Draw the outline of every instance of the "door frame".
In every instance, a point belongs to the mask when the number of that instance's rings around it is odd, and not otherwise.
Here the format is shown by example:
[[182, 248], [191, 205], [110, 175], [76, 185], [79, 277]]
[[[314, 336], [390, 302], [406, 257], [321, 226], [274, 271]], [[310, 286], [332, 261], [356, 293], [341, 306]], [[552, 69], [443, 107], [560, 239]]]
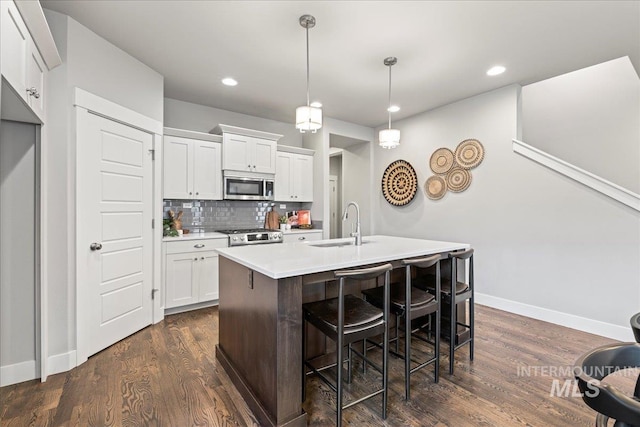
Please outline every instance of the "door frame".
[[[75, 132], [83, 115], [90, 113], [109, 119], [140, 130], [152, 135], [154, 158], [152, 165], [152, 217], [155, 224], [152, 235], [152, 288], [156, 296], [152, 301], [152, 323], [156, 323], [164, 319], [164, 299], [162, 294], [161, 281], [162, 203], [161, 183], [162, 175], [162, 123], [108, 100], [76, 87], [74, 91], [74, 107], [72, 128], [74, 137], [73, 143], [75, 160], [74, 183], [74, 214], [69, 228], [75, 234], [79, 207], [77, 201], [77, 167], [79, 159], [77, 155], [77, 148], [78, 140]], [[70, 273], [70, 277], [74, 277], [76, 298], [75, 305], [75, 320], [76, 356], [75, 367], [87, 361], [86, 349], [81, 348], [80, 330], [78, 326], [81, 320], [79, 316], [81, 302], [78, 296], [77, 267], [76, 263], [78, 246], [75, 237], [72, 241], [74, 255]], [[46, 378], [45, 372], [42, 377]]]

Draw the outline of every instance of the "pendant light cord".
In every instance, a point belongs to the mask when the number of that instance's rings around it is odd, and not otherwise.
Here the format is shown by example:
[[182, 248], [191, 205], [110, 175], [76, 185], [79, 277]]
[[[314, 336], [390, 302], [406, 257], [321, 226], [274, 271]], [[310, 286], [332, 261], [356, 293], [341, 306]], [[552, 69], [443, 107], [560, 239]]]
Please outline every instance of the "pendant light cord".
[[306, 30], [306, 49], [307, 55], [306, 59], [307, 71], [307, 107], [311, 106], [310, 105], [310, 101], [309, 80], [309, 29], [307, 25]]
[[388, 107], [388, 128], [391, 129], [391, 113], [390, 108], [391, 110], [391, 71], [392, 65], [389, 65], [389, 91], [388, 100], [389, 98]]

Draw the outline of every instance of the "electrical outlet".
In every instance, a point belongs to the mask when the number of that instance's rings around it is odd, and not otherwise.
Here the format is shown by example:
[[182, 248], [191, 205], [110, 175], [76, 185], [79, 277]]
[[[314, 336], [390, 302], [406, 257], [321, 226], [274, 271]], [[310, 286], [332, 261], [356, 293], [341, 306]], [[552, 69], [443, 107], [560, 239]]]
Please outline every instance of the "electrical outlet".
[[182, 208], [184, 209], [188, 209], [192, 208], [192, 202], [187, 202], [189, 203], [182, 203]]
[[280, 204], [280, 209], [286, 209], [286, 204]]

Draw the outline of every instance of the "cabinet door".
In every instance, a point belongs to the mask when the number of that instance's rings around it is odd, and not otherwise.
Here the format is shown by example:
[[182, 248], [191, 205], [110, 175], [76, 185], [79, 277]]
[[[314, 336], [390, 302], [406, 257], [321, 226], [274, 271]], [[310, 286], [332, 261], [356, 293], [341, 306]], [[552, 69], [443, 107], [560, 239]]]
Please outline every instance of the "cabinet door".
[[204, 200], [222, 200], [222, 187], [221, 154], [222, 148], [220, 143], [205, 141], [194, 140], [193, 189], [195, 199]]
[[196, 303], [199, 298], [196, 279], [196, 269], [198, 266], [199, 254], [195, 253], [182, 253], [180, 254], [172, 254], [166, 255], [165, 270], [165, 280], [166, 291], [165, 308], [169, 308]]
[[276, 158], [275, 190], [275, 195], [274, 199], [277, 201], [289, 201], [293, 200], [293, 189], [291, 185], [291, 175], [293, 171], [293, 164], [292, 166], [293, 159], [290, 153], [278, 152]]
[[246, 136], [230, 134], [223, 134], [223, 169], [243, 171], [253, 171], [251, 160], [251, 154], [252, 138]]
[[197, 279], [199, 291], [199, 301], [201, 302], [219, 299], [218, 256], [217, 252], [213, 251], [210, 251], [198, 254], [197, 269]]
[[276, 172], [276, 142], [272, 140], [267, 140], [256, 138], [252, 138], [253, 142], [253, 150], [252, 169], [254, 172], [265, 173], [270, 173], [272, 174]]
[[313, 202], [313, 157], [306, 155], [297, 155], [294, 157], [293, 166], [292, 181], [291, 183], [295, 197], [295, 201], [306, 202]]
[[30, 95], [28, 96], [30, 105], [35, 114], [44, 122], [44, 105], [45, 91], [44, 82], [45, 68], [44, 63], [34, 43], [30, 40], [27, 58], [26, 69], [26, 88], [30, 91]]
[[184, 138], [172, 136], [165, 136], [163, 147], [163, 197], [166, 199], [189, 199], [193, 198], [193, 145], [191, 140]]
[[1, 23], [1, 38], [2, 42], [1, 53], [1, 73], [10, 84], [19, 96], [28, 104], [29, 102], [26, 90], [26, 70], [28, 47], [31, 38], [21, 17], [13, 1], [4, 1], [0, 1]]

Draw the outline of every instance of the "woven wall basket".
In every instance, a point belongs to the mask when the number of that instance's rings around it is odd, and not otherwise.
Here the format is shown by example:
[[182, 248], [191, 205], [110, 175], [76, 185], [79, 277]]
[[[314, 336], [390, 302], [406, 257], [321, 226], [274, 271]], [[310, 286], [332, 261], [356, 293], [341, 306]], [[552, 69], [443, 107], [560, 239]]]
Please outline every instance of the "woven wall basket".
[[415, 170], [407, 161], [402, 160], [398, 160], [391, 163], [384, 172], [382, 179], [382, 191], [387, 202], [395, 206], [402, 206], [411, 202], [415, 196], [417, 191], [417, 176]]
[[473, 169], [481, 163], [484, 157], [484, 148], [478, 140], [474, 139], [468, 139], [459, 143], [455, 151], [455, 160], [458, 165], [466, 169]]

